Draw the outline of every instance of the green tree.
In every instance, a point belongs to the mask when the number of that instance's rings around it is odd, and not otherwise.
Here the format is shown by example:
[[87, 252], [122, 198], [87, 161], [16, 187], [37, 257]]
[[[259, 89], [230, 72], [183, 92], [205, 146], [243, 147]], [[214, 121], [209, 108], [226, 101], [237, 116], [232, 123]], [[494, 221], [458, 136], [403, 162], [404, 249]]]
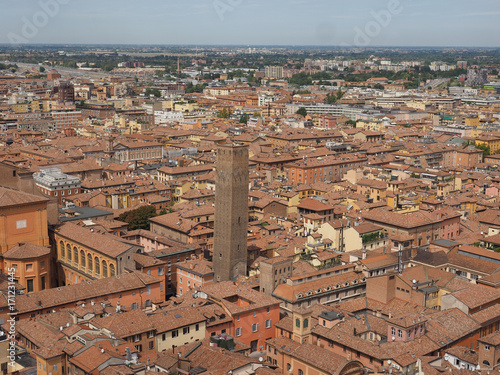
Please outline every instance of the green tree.
[[298, 111], [295, 113], [303, 116], [303, 117], [307, 116], [307, 112], [306, 108], [302, 107], [300, 107]]
[[345, 123], [348, 125], [353, 125], [351, 126], [356, 127], [356, 121], [352, 120], [347, 120]]
[[157, 216], [155, 207], [151, 206], [143, 206], [143, 207], [123, 213], [117, 219], [124, 222], [129, 223], [128, 230], [144, 229], [149, 230], [150, 228], [150, 224], [149, 219], [153, 217]]
[[384, 90], [384, 86], [382, 84], [378, 83], [376, 84], [375, 84], [373, 88], [376, 89], [380, 90]]
[[345, 95], [344, 94], [340, 88], [337, 92], [337, 93], [336, 97], [337, 101], [341, 99], [343, 99], [341, 98]]
[[312, 78], [305, 73], [303, 72], [291, 76], [293, 77], [290, 79], [290, 83], [295, 85], [302, 86], [310, 85], [312, 82]]
[[486, 144], [479, 144], [481, 145], [476, 145], [476, 148], [483, 151], [483, 155], [486, 156], [490, 155], [490, 147], [485, 145]]
[[186, 93], [202, 93], [207, 84], [201, 84], [193, 85], [192, 83], [188, 83], [185, 90]]
[[161, 93], [159, 89], [155, 88], [148, 88], [150, 87], [146, 88], [145, 95], [148, 97], [152, 95], [159, 98], [160, 96], [161, 98]]
[[45, 72], [45, 68], [42, 66], [41, 65], [39, 69], [40, 73], [41, 73]]
[[231, 117], [232, 111], [229, 109], [225, 108], [221, 110], [217, 115], [218, 118], [222, 118], [226, 119]]
[[328, 104], [335, 104], [337, 101], [337, 96], [332, 93], [331, 93], [327, 95], [326, 102]]
[[102, 66], [102, 69], [105, 71], [112, 71], [115, 67], [115, 65], [111, 64], [106, 64]]
[[239, 123], [242, 123], [247, 124], [248, 120], [249, 120], [249, 116], [247, 115], [242, 115], [240, 118]]

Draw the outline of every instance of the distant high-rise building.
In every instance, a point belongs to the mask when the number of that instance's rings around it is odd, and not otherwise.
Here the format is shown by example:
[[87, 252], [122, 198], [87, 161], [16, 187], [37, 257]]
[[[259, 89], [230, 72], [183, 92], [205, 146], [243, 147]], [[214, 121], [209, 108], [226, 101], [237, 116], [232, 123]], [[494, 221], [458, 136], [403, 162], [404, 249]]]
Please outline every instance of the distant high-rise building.
[[477, 69], [468, 69], [466, 84], [469, 86], [480, 86], [485, 84], [488, 80], [488, 73], [487, 69], [475, 70]]
[[279, 66], [266, 66], [265, 69], [265, 76], [269, 78], [283, 78], [283, 67]]
[[462, 69], [466, 69], [467, 67], [467, 61], [458, 61], [457, 64], [457, 68]]
[[56, 87], [57, 97], [60, 100], [64, 102], [73, 102], [75, 101], [75, 97], [74, 86], [71, 84], [67, 82], [62, 82], [61, 80], [60, 85]]
[[215, 227], [213, 259], [213, 268], [216, 282], [236, 279], [237, 275], [246, 275], [247, 261], [247, 243], [249, 170], [248, 163], [249, 153], [248, 146], [244, 145], [229, 144], [219, 146], [217, 153], [216, 178]]

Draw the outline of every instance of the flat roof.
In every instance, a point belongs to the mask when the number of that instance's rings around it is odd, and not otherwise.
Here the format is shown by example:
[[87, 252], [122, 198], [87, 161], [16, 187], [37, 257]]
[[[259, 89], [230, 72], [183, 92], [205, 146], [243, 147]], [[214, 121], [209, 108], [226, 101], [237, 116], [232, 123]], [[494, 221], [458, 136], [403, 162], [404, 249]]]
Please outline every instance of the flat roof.
[[[60, 217], [59, 218], [61, 222], [71, 221], [76, 220], [82, 220], [91, 218], [95, 217], [99, 217], [111, 215], [114, 213], [90, 207], [84, 207], [76, 206], [74, 207], [64, 207], [58, 209]], [[64, 216], [67, 211], [74, 211], [76, 214], [73, 216], [67, 216], [69, 217]]]

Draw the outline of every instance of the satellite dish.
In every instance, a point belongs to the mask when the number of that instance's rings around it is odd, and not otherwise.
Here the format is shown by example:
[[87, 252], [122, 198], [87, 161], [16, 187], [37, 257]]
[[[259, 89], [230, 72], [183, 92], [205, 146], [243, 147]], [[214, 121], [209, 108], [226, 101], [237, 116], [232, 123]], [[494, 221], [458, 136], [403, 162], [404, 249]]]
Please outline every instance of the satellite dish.
[[415, 279], [412, 281], [414, 285], [415, 283], [416, 285], [417, 281]]
[[395, 336], [392, 336], [392, 341], [395, 341]]
[[387, 363], [390, 365], [392, 363], [391, 359], [390, 361], [389, 359]]
[[263, 357], [259, 357], [259, 361], [262, 362], [264, 361], [264, 358]]
[[449, 355], [447, 354], [445, 354], [444, 358], [447, 362], [449, 359]]

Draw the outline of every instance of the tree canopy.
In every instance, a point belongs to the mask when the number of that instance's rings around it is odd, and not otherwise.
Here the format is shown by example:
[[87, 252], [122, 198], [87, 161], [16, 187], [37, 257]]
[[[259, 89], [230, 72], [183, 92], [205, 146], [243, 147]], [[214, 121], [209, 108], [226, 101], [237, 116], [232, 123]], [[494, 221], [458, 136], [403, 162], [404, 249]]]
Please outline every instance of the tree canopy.
[[248, 120], [249, 120], [249, 116], [245, 114], [246, 115], [242, 115], [240, 118], [239, 123], [242, 123], [247, 124]]
[[230, 117], [232, 113], [230, 109], [225, 108], [221, 110], [217, 115], [218, 118], [224, 118], [226, 119]]
[[295, 113], [303, 116], [303, 117], [307, 116], [307, 112], [306, 108], [302, 107], [300, 107], [298, 111]]
[[157, 216], [155, 207], [151, 206], [143, 206], [143, 207], [123, 213], [117, 219], [124, 222], [129, 223], [128, 230], [144, 229], [149, 230], [150, 228], [150, 224], [149, 219], [153, 217]]
[[155, 88], [146, 88], [145, 95], [148, 96], [148, 97], [152, 95], [159, 98], [160, 96], [161, 98], [161, 93], [159, 89]]

